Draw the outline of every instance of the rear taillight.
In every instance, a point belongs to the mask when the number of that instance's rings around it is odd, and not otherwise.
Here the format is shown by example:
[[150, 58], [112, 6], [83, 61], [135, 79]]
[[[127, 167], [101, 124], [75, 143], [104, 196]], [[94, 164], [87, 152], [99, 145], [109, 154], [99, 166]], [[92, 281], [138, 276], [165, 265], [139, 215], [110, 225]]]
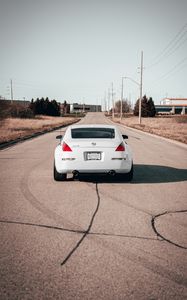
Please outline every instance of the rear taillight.
[[116, 148], [115, 152], [116, 151], [125, 151], [125, 146], [123, 142]]
[[65, 153], [66, 152], [68, 151], [69, 152], [73, 151], [72, 150], [64, 141], [62, 145], [62, 149]]

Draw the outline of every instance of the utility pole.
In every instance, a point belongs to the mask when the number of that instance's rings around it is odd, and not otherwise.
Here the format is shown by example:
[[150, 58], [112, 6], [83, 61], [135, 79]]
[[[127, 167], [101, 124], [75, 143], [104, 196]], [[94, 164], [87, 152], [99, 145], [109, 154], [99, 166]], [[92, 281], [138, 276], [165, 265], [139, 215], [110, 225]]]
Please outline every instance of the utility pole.
[[121, 94], [121, 99], [120, 112], [120, 120], [122, 120], [123, 108], [123, 81], [125, 78], [126, 77], [122, 77], [122, 81]]
[[112, 98], [112, 119], [114, 119], [114, 99], [113, 95], [114, 97], [113, 88], [113, 81], [112, 84], [112, 94], [111, 92]]
[[96, 101], [96, 112], [98, 112], [98, 98]]
[[110, 112], [110, 89], [108, 87], [108, 116]]
[[141, 124], [141, 110], [142, 96], [142, 86], [143, 72], [143, 51], [141, 51], [141, 60], [140, 75], [140, 92], [139, 107], [139, 124]]
[[131, 94], [129, 93], [128, 101], [130, 106], [131, 109], [133, 107], [131, 99]]
[[106, 92], [105, 90], [104, 101], [104, 110], [106, 114], [107, 109], [107, 105], [106, 96]]
[[11, 104], [13, 104], [13, 90], [12, 79], [10, 80], [11, 90]]
[[85, 104], [83, 99], [83, 114], [85, 111]]

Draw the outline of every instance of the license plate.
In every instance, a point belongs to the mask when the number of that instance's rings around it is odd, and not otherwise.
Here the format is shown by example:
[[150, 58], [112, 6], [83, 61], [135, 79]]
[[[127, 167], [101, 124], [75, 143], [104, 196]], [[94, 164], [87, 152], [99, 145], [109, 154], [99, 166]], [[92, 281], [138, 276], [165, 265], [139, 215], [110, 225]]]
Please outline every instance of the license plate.
[[99, 152], [87, 152], [86, 155], [86, 159], [89, 160], [101, 160], [101, 153]]

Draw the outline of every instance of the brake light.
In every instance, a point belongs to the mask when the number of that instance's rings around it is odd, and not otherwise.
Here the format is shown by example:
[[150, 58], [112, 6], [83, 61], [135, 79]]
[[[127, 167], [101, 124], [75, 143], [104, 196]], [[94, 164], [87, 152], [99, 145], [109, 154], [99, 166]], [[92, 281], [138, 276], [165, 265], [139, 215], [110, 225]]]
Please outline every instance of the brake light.
[[116, 151], [125, 151], [125, 146], [123, 142], [116, 148], [115, 152]]
[[73, 151], [72, 150], [64, 141], [62, 145], [62, 150], [66, 152], [68, 151], [69, 152]]

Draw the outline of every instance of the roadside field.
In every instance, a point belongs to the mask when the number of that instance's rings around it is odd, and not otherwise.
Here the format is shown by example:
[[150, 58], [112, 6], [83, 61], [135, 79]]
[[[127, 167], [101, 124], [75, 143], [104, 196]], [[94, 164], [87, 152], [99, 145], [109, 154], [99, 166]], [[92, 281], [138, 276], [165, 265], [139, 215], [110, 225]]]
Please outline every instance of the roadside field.
[[4, 119], [0, 121], [0, 143], [11, 141], [20, 138], [24, 137], [29, 136], [37, 132], [42, 132], [49, 131], [54, 128], [61, 126], [68, 125], [79, 120], [78, 118], [70, 117], [58, 117], [42, 116], [38, 116], [38, 117], [31, 119], [10, 118]]
[[[61, 126], [68, 125], [79, 120], [78, 118], [72, 117], [58, 117], [42, 116], [38, 116], [37, 118], [31, 119], [9, 118], [0, 120], [0, 143], [11, 141], [20, 138], [28, 136], [38, 132], [42, 132], [49, 131], [53, 128]], [[127, 115], [122, 119], [121, 123], [127, 126], [141, 130], [150, 133], [182, 142], [187, 144], [187, 115], [183, 116], [157, 116], [154, 118], [142, 118], [142, 123], [143, 124], [139, 125], [139, 121], [137, 117], [131, 115]], [[114, 122], [120, 123], [120, 118], [115, 116]]]
[[[181, 142], [186, 143], [187, 145], [187, 115], [182, 116], [178, 115], [179, 116], [173, 115], [175, 116], [157, 116], [154, 118], [143, 118], [141, 119], [142, 123], [140, 126], [139, 123], [138, 117], [132, 116], [127, 116], [123, 117], [121, 123], [127, 126], [141, 130], [149, 133], [154, 134], [171, 139]], [[114, 121], [120, 123], [120, 119], [116, 117], [115, 117]]]

